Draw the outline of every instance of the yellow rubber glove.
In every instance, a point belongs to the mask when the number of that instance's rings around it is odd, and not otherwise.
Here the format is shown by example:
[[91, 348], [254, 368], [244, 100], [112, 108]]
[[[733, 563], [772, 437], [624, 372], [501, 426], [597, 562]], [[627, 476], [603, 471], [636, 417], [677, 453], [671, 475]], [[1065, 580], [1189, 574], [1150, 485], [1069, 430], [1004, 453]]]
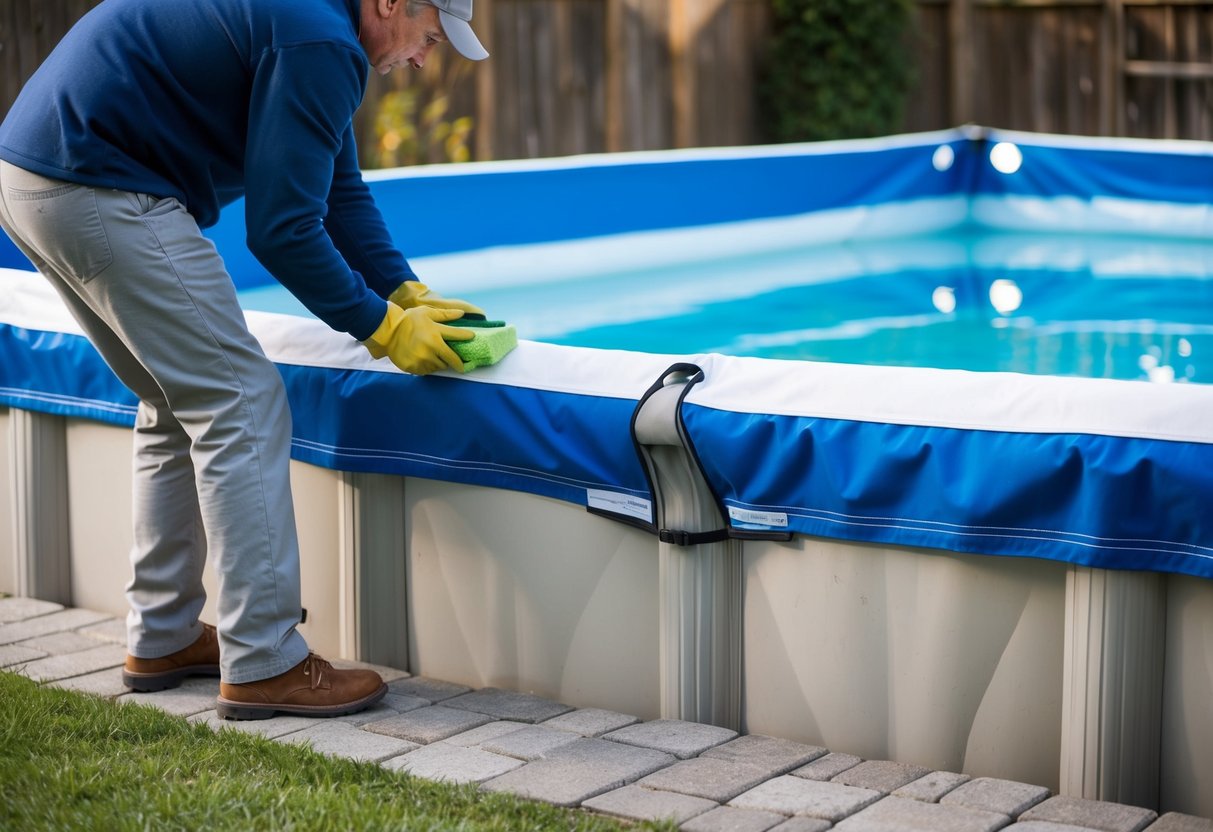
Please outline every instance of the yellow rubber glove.
[[443, 322], [461, 318], [464, 311], [457, 309], [438, 309], [420, 306], [405, 310], [390, 301], [385, 318], [376, 331], [363, 343], [374, 358], [387, 357], [399, 368], [409, 373], [423, 375], [448, 367], [459, 372], [463, 372], [463, 363], [456, 353], [447, 345], [446, 340], [470, 340], [476, 336], [473, 329], [445, 326]]
[[426, 306], [437, 309], [457, 309], [463, 312], [483, 316], [485, 311], [474, 305], [463, 300], [444, 298], [431, 290], [424, 284], [414, 280], [406, 280], [394, 291], [389, 296], [388, 300], [395, 304], [403, 309], [408, 309], [420, 306]]

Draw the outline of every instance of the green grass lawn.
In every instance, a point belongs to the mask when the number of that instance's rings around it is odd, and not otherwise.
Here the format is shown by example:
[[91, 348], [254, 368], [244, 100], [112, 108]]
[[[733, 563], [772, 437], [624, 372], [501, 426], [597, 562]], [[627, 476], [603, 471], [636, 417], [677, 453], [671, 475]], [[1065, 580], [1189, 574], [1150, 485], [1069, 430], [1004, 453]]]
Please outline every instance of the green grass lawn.
[[[144, 705], [119, 705], [85, 694], [39, 686], [22, 676], [0, 672], [0, 830], [39, 830], [395, 830], [580, 830], [595, 832], [627, 828], [607, 818], [498, 794], [482, 793], [473, 787], [434, 783], [373, 765], [328, 757], [312, 751], [236, 731], [214, 731]], [[670, 825], [643, 825], [635, 828], [673, 830]]]

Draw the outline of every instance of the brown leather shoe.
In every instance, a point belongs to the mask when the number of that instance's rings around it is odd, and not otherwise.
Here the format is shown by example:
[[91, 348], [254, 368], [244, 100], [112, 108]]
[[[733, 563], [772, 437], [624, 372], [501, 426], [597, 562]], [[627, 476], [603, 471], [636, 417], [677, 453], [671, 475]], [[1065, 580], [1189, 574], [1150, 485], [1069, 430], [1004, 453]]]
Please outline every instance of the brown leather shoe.
[[220, 655], [216, 629], [213, 625], [203, 624], [203, 632], [193, 644], [167, 656], [151, 659], [140, 658], [130, 655], [126, 656], [122, 679], [124, 686], [140, 692], [154, 692], [178, 687], [186, 676], [220, 676]]
[[311, 653], [304, 661], [282, 674], [271, 678], [243, 684], [232, 684], [221, 681], [217, 705], [218, 717], [225, 719], [244, 720], [267, 719], [278, 713], [317, 717], [329, 717], [354, 713], [378, 702], [387, 693], [387, 686], [377, 672], [360, 669], [337, 669], [318, 655]]

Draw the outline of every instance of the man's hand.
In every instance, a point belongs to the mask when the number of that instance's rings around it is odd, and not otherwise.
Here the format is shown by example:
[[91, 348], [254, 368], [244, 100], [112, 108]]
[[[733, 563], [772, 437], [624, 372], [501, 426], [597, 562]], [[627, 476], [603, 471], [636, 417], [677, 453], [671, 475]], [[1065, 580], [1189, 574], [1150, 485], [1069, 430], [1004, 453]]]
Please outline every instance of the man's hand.
[[389, 301], [406, 310], [420, 306], [424, 306], [436, 309], [456, 309], [468, 314], [484, 317], [485, 313], [479, 307], [462, 300], [445, 298], [430, 290], [425, 284], [412, 280], [406, 280], [388, 297]]
[[446, 340], [469, 340], [475, 337], [475, 332], [471, 329], [443, 326], [444, 322], [458, 319], [464, 314], [462, 309], [443, 309], [420, 306], [404, 309], [389, 301], [386, 315], [379, 328], [363, 343], [374, 358], [388, 357], [399, 369], [412, 374], [423, 375], [448, 367], [462, 373], [463, 363], [456, 353], [447, 345]]

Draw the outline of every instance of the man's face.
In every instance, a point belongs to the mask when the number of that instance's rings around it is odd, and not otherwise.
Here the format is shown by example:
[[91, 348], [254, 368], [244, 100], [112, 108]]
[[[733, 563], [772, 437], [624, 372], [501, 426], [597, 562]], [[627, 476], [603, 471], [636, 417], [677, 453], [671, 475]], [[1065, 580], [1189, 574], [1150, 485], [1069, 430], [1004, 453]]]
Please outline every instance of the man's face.
[[431, 49], [446, 39], [442, 29], [437, 8], [428, 4], [422, 5], [415, 17], [409, 17], [406, 12], [407, 0], [364, 0], [360, 39], [371, 64], [380, 75], [385, 75], [394, 68], [408, 64], [417, 68], [422, 67]]

